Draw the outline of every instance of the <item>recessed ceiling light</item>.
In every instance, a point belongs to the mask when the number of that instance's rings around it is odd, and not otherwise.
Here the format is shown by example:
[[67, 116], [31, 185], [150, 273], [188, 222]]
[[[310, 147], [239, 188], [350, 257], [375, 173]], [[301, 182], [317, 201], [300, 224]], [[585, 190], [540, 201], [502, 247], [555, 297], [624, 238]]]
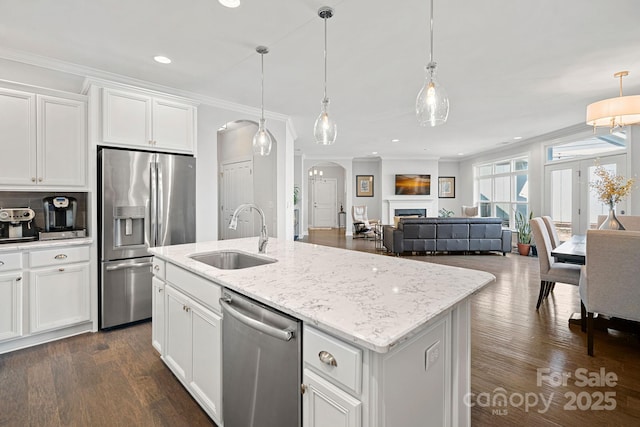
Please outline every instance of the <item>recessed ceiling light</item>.
[[390, 141], [395, 143], [401, 141], [398, 139], [393, 139]]
[[235, 8], [239, 6], [240, 6], [240, 0], [218, 0], [220, 4], [226, 7], [231, 8]]
[[377, 151], [373, 151], [372, 153], [373, 155], [377, 155], [379, 153]]
[[165, 56], [164, 56], [159, 55], [154, 57], [154, 60], [159, 63], [164, 64], [169, 64], [172, 62], [171, 59]]
[[523, 138], [521, 136], [517, 136], [512, 139], [517, 140], [519, 140]]
[[460, 152], [456, 154], [459, 156], [463, 156], [465, 154], [461, 152]]

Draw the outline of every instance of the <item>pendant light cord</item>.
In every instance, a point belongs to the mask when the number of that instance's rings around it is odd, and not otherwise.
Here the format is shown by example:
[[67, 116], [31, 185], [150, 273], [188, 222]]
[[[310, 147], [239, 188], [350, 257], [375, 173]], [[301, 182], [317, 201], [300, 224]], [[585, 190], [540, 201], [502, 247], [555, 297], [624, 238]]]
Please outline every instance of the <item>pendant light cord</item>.
[[434, 24], [433, 13], [433, 0], [431, 0], [430, 5], [430, 59], [429, 63], [433, 62], [433, 28]]
[[324, 22], [324, 100], [328, 99], [327, 98], [327, 18], [326, 16], [323, 18]]
[[264, 120], [264, 53], [261, 53], [261, 119]]

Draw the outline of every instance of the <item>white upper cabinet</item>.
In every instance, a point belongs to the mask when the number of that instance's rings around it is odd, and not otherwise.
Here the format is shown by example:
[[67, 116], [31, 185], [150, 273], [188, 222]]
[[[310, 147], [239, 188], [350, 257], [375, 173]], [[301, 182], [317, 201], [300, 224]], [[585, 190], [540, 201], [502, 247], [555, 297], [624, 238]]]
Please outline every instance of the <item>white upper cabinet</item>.
[[195, 142], [195, 106], [166, 98], [129, 91], [108, 88], [104, 88], [102, 92], [102, 143], [121, 146], [176, 152], [193, 153]]
[[36, 98], [35, 94], [0, 88], [0, 131], [0, 148], [2, 152], [0, 159], [0, 185], [19, 185], [32, 184], [31, 178], [37, 176], [36, 165]]
[[0, 186], [5, 187], [26, 186], [49, 187], [86, 187], [87, 149], [86, 124], [86, 102], [78, 100], [18, 91], [0, 88], [0, 131], [0, 148], [2, 152], [0, 159]]
[[52, 186], [84, 186], [86, 182], [87, 154], [86, 121], [86, 103], [79, 101], [48, 96], [38, 95], [37, 100], [37, 159], [38, 171], [37, 184]]

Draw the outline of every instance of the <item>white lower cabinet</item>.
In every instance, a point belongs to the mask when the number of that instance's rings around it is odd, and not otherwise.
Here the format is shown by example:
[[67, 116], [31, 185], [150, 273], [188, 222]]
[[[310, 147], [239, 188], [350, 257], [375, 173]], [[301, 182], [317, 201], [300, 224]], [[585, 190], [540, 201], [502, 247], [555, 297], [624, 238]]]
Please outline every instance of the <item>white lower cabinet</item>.
[[91, 320], [90, 311], [90, 274], [89, 263], [82, 263], [34, 270], [30, 271], [30, 329], [32, 333], [45, 331], [57, 328]]
[[172, 285], [166, 284], [165, 289], [165, 314], [166, 338], [163, 358], [165, 362], [211, 417], [217, 422], [221, 421], [222, 386], [221, 365], [221, 316], [206, 308], [176, 289]]
[[337, 426], [346, 427], [359, 427], [362, 425], [361, 414], [361, 402], [308, 369], [304, 369], [303, 374], [303, 381], [305, 388], [303, 399], [303, 427], [333, 427]]
[[0, 274], [0, 341], [6, 340], [22, 336], [22, 308], [23, 304], [22, 293], [22, 271], [13, 271], [15, 272], [3, 273]]
[[165, 282], [154, 276], [152, 280], [152, 346], [161, 354], [163, 354], [165, 325], [165, 295], [164, 297], [165, 289]]

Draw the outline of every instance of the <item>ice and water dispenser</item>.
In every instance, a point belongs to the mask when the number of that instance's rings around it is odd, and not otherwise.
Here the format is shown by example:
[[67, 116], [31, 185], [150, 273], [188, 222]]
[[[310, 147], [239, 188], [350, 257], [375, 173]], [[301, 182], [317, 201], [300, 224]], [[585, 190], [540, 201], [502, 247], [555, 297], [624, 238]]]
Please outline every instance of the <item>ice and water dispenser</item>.
[[114, 248], [121, 248], [129, 246], [141, 246], [145, 245], [145, 206], [116, 206], [114, 209]]

